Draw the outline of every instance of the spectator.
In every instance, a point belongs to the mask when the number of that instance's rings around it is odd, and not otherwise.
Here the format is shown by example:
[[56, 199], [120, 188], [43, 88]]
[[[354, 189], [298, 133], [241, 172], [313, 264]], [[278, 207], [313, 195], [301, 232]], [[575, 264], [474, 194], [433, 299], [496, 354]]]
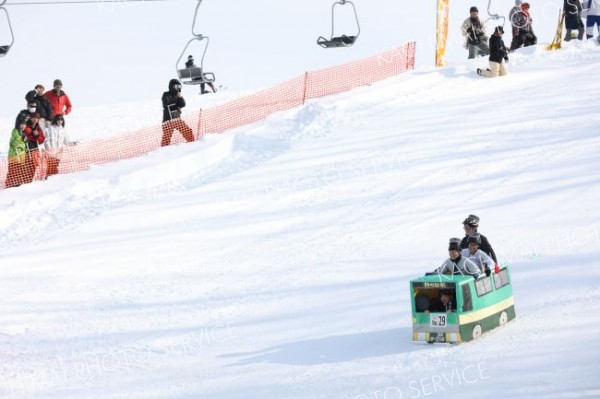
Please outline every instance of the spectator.
[[477, 7], [470, 7], [470, 17], [463, 22], [461, 29], [462, 33], [466, 38], [465, 46], [469, 52], [468, 58], [472, 59], [478, 56], [484, 56], [489, 54], [488, 38], [485, 34], [485, 23], [479, 16]]
[[15, 123], [15, 129], [19, 128], [20, 125], [25, 123], [29, 120], [31, 115], [37, 111], [37, 106], [35, 102], [28, 102], [27, 107], [26, 109], [20, 111], [16, 118]]
[[24, 98], [30, 103], [35, 103], [36, 105], [37, 112], [40, 113], [40, 125], [44, 126], [46, 125], [45, 121], [49, 125], [52, 120], [53, 116], [52, 108], [48, 100], [44, 95], [45, 90], [43, 85], [39, 84], [35, 86], [34, 90], [29, 91]]
[[26, 139], [24, 131], [26, 127], [25, 121], [23, 122], [11, 132], [8, 155], [8, 169], [5, 184], [5, 188], [17, 187], [26, 182], [27, 170], [27, 161], [28, 155]]
[[180, 131], [187, 142], [195, 141], [192, 130], [184, 121], [180, 119], [181, 114], [181, 110], [186, 104], [181, 92], [182, 87], [180, 81], [176, 79], [172, 79], [169, 83], [169, 90], [162, 95], [163, 115], [163, 122], [162, 126], [163, 134], [161, 144], [161, 146], [166, 146], [170, 145], [171, 138], [173, 133], [176, 129]]
[[584, 33], [584, 25], [581, 16], [582, 6], [579, 0], [564, 0], [564, 5], [563, 9], [565, 18], [565, 22], [566, 34], [564, 40], [569, 42], [572, 38], [572, 30], [578, 30], [578, 34], [577, 39], [582, 41]]
[[[593, 38], [594, 30], [594, 26], [598, 26], [600, 32], [600, 0], [588, 0], [587, 3], [586, 33], [587, 40]], [[598, 39], [600, 42], [600, 34]]]
[[[462, 240], [460, 245], [462, 249], [468, 248], [468, 237], [473, 234], [477, 232], [479, 226], [480, 218], [475, 215], [469, 215], [463, 222], [463, 228], [465, 232], [465, 236]], [[488, 240], [484, 235], [480, 234], [480, 249], [487, 254], [497, 263], [496, 255], [491, 245]]]
[[[188, 60], [185, 65], [186, 65], [186, 68], [197, 68], [197, 67], [194, 63], [194, 59], [192, 55], [188, 55]], [[201, 90], [201, 94], [204, 94], [209, 93], [205, 88], [205, 84], [203, 81], [200, 85]], [[213, 93], [216, 93], [216, 89], [213, 83], [211, 82], [206, 82], [206, 83], [211, 88]], [[202, 77], [193, 78], [192, 81], [199, 81], [203, 80], [202, 70], [200, 67], [200, 74]]]
[[469, 247], [461, 250], [461, 255], [469, 259], [475, 263], [479, 268], [481, 272], [485, 272], [486, 276], [490, 276], [492, 267], [494, 267], [495, 263], [487, 254], [479, 249], [481, 242], [481, 237], [479, 233], [474, 233], [467, 238], [468, 246]]
[[477, 69], [478, 74], [485, 77], [491, 77], [504, 76], [508, 73], [504, 62], [508, 62], [507, 49], [502, 39], [504, 31], [502, 26], [496, 26], [494, 33], [491, 37], [489, 43], [490, 52], [489, 61], [490, 68], [486, 70]]
[[527, 47], [528, 46], [537, 44], [537, 38], [533, 30], [532, 25], [532, 20], [531, 16], [529, 12], [530, 7], [529, 3], [523, 3], [521, 6], [521, 12], [517, 13], [516, 24], [519, 29], [519, 36], [517, 44], [517, 48], [523, 46]]
[[510, 49], [512, 51], [518, 48], [519, 31], [519, 27], [517, 25], [517, 21], [518, 15], [521, 11], [522, 0], [515, 0], [515, 5], [509, 12], [509, 21], [511, 22], [512, 32], [512, 37]]
[[449, 258], [438, 268], [434, 272], [426, 273], [426, 275], [439, 274], [448, 274], [452, 275], [457, 274], [470, 275], [477, 279], [480, 273], [477, 265], [467, 258], [462, 256], [460, 246], [461, 240], [458, 238], [450, 238], [448, 250], [449, 252]]
[[69, 140], [65, 125], [64, 117], [60, 114], [59, 114], [54, 117], [51, 125], [46, 129], [45, 134], [44, 148], [46, 152], [47, 167], [45, 177], [58, 174], [58, 170], [60, 159], [65, 147], [74, 145], [77, 143], [69, 141]]
[[36, 169], [41, 166], [41, 156], [39, 150], [39, 145], [44, 143], [45, 138], [44, 133], [39, 124], [40, 116], [38, 112], [35, 112], [30, 118], [26, 125], [24, 132], [26, 136], [26, 140], [28, 151], [30, 158], [30, 164], [28, 168], [27, 181], [25, 182], [31, 182], [34, 177]]
[[51, 106], [52, 111], [52, 115], [62, 114], [63, 115], [68, 115], [72, 109], [72, 105], [70, 100], [68, 96], [62, 89], [62, 81], [59, 79], [55, 79], [53, 86], [53, 90], [46, 92], [44, 95], [48, 100]]

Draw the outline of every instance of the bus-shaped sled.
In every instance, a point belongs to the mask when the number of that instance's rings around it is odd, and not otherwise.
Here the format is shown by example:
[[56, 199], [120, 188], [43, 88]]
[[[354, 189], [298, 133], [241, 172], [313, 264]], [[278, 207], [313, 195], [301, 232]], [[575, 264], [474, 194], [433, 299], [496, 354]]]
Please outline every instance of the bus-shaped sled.
[[[455, 343], [466, 342], [480, 337], [482, 333], [503, 325], [515, 318], [514, 301], [509, 267], [504, 267], [488, 277], [484, 274], [476, 280], [472, 276], [459, 274], [451, 275], [438, 274], [421, 277], [410, 281], [413, 333], [413, 341], [421, 341], [431, 343]], [[443, 294], [450, 298], [450, 313], [440, 308], [440, 298]]]

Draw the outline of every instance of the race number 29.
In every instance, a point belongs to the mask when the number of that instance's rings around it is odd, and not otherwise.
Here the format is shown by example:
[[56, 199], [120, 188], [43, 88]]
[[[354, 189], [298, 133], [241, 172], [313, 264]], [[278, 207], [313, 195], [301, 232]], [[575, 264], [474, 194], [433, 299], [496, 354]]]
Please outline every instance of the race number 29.
[[433, 327], [445, 327], [447, 322], [447, 315], [445, 314], [430, 314], [430, 326]]

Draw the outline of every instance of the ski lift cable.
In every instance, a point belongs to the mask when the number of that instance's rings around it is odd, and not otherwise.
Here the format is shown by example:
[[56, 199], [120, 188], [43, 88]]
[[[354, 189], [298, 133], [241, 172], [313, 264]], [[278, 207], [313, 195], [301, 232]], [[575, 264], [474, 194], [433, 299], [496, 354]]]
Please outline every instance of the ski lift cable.
[[68, 1], [64, 0], [56, 1], [33, 1], [14, 3], [7, 3], [7, 0], [4, 0], [4, 2], [0, 4], [0, 6], [13, 6], [36, 5], [58, 5], [81, 4], [91, 4], [114, 3], [118, 3], [141, 2], [157, 2], [168, 1], [166, 0], [76, 0]]

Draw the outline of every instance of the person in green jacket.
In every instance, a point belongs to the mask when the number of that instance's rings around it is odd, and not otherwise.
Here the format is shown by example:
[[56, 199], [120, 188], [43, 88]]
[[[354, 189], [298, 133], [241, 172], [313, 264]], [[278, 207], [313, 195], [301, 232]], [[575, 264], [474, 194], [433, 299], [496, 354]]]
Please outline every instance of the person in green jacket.
[[24, 132], [26, 126], [23, 122], [11, 132], [8, 155], [8, 170], [5, 184], [6, 188], [17, 187], [22, 184], [30, 182], [27, 178], [28, 172], [32, 165], [31, 159], [28, 153], [27, 148], [26, 140]]

